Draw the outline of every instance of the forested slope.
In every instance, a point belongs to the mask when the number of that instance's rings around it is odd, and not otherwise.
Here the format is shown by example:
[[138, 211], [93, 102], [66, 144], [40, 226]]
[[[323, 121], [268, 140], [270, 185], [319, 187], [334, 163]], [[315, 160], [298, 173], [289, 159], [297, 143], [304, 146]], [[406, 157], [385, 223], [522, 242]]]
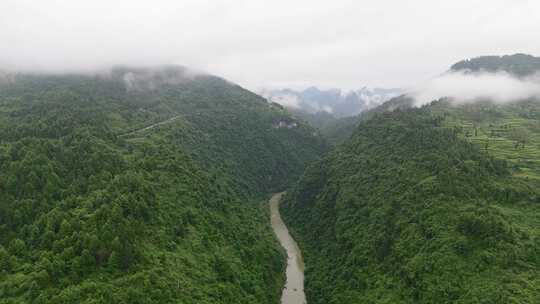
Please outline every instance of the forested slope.
[[494, 73], [495, 72], [505, 72], [518, 77], [523, 77], [530, 76], [536, 73], [540, 70], [540, 57], [536, 57], [528, 54], [512, 54], [514, 55], [494, 56], [482, 56], [458, 62], [451, 66], [451, 71], [482, 72]]
[[268, 225], [265, 212], [257, 202], [270, 192], [281, 188], [301, 172], [307, 162], [317, 159], [327, 147], [311, 128], [300, 123], [281, 129], [279, 122], [292, 125], [292, 118], [281, 109], [268, 104], [261, 98], [217, 77], [193, 74], [184, 68], [162, 67], [157, 69], [117, 68], [98, 75], [5, 74], [0, 81], [0, 240], [0, 303], [278, 303], [283, 267], [282, 257]]
[[361, 122], [352, 137], [322, 160], [308, 168], [301, 179], [285, 198], [282, 209], [286, 220], [302, 247], [306, 266], [306, 292], [309, 303], [538, 303], [540, 298], [540, 184], [537, 179], [515, 176], [512, 162], [466, 139], [462, 128], [450, 125], [448, 119], [451, 114], [427, 105], [420, 109], [398, 110], [376, 114], [371, 119]]

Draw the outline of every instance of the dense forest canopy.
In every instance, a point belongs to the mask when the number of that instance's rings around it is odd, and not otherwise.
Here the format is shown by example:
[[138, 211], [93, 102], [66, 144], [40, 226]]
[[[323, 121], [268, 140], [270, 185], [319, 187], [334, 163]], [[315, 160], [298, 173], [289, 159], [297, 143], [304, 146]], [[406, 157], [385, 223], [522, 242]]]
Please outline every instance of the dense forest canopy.
[[[469, 103], [443, 98], [420, 108], [413, 108], [413, 99], [403, 95], [342, 125], [352, 135], [323, 159], [310, 166], [285, 198], [282, 212], [304, 251], [306, 266], [306, 295], [311, 303], [540, 303], [540, 102], [537, 98], [501, 103], [485, 99]], [[519, 77], [532, 75], [540, 69], [538, 57], [518, 55], [481, 57], [456, 63], [450, 70], [494, 72], [504, 71]]]
[[540, 180], [513, 175], [512, 163], [467, 140], [462, 129], [449, 125], [445, 116], [434, 110], [435, 105], [418, 109], [400, 110], [378, 114], [359, 125], [352, 137], [322, 160], [310, 167], [286, 198], [283, 207], [286, 220], [302, 245], [306, 264], [306, 291], [309, 303], [537, 303], [540, 299], [540, 231], [537, 226], [540, 221]]
[[271, 192], [280, 190], [303, 171], [305, 164], [318, 158], [326, 149], [326, 145], [312, 128], [300, 122], [293, 128], [274, 127], [279, 121], [294, 121], [282, 108], [268, 104], [264, 99], [218, 77], [193, 73], [184, 68], [170, 66], [157, 68], [137, 68], [121, 67], [95, 75], [71, 74], [8, 74], [0, 85], [0, 269], [0, 303], [170, 303], [181, 299], [181, 303], [274, 303], [278, 301], [284, 264], [267, 222], [265, 210], [258, 202]]

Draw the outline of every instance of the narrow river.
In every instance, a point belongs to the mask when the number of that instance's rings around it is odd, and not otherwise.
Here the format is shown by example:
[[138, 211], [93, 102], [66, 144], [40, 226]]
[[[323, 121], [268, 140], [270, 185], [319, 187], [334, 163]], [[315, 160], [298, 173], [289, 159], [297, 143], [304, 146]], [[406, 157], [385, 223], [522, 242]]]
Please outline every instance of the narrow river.
[[286, 283], [282, 293], [281, 304], [302, 304], [306, 303], [304, 288], [304, 265], [300, 249], [295, 241], [291, 236], [284, 222], [282, 221], [279, 210], [279, 204], [283, 193], [277, 193], [270, 200], [271, 222], [272, 227], [282, 247], [286, 250], [287, 256]]

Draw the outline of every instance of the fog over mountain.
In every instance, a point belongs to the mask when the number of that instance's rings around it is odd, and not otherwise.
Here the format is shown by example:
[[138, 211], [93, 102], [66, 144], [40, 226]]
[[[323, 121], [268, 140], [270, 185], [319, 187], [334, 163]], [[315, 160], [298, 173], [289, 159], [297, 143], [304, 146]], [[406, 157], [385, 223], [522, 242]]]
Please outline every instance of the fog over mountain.
[[295, 111], [300, 110], [312, 114], [323, 112], [329, 113], [338, 118], [352, 116], [356, 115], [366, 110], [373, 108], [398, 95], [402, 92], [401, 89], [370, 88], [364, 87], [360, 89], [348, 91], [334, 88], [325, 90], [314, 87], [310, 87], [304, 90], [285, 89], [271, 90], [264, 90], [260, 92], [262, 96], [266, 97], [269, 101], [277, 103]]
[[496, 103], [509, 103], [527, 99], [540, 97], [540, 57], [523, 54], [516, 54], [503, 56], [483, 56], [457, 62], [447, 72], [407, 90], [407, 94], [415, 99], [415, 105], [423, 105], [440, 98], [447, 98], [455, 103], [470, 103], [480, 101], [490, 101]]
[[424, 0], [406, 1], [377, 0], [361, 1], [340, 0], [334, 1], [265, 1], [261, 0], [245, 1], [219, 0], [215, 1], [183, 0], [129, 1], [125, 0], [57, 1], [1, 0], [0, 8], [0, 67], [29, 70], [69, 70], [94, 69], [118, 64], [135, 65], [179, 64], [220, 75], [252, 90], [271, 86], [297, 84], [354, 89], [360, 84], [372, 87], [408, 87], [438, 74], [450, 63], [464, 58], [486, 54], [505, 54], [518, 51], [539, 54], [540, 48], [537, 37], [540, 30], [540, 3], [536, 1], [477, 0], [431, 1]]

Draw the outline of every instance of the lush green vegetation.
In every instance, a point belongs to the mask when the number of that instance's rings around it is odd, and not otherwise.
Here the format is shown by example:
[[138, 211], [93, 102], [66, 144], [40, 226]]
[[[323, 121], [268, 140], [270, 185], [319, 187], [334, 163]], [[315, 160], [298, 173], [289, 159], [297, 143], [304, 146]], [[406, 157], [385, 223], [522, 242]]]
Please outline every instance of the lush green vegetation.
[[278, 303], [282, 279], [283, 257], [269, 227], [265, 210], [258, 202], [269, 193], [281, 188], [302, 172], [306, 163], [316, 159], [327, 148], [312, 129], [301, 123], [292, 128], [274, 128], [276, 122], [293, 120], [282, 108], [270, 105], [255, 95], [216, 77], [192, 74], [181, 68], [165, 67], [158, 69], [137, 69], [119, 68], [102, 75], [17, 75], [4, 79], [0, 88], [0, 268], [0, 303]]
[[489, 102], [481, 102], [456, 106], [452, 106], [446, 101], [437, 102], [430, 108], [433, 114], [444, 117], [443, 125], [456, 130], [462, 138], [473, 143], [483, 150], [496, 157], [507, 160], [514, 176], [527, 179], [532, 178], [540, 180], [540, 103], [535, 100], [528, 100], [520, 102], [500, 105]]
[[[487, 110], [479, 120], [473, 119], [478, 111], [465, 108], [450, 108], [442, 102], [419, 109], [399, 110], [375, 114], [369, 119], [362, 121], [352, 137], [323, 159], [308, 168], [299, 182], [287, 195], [282, 205], [284, 217], [302, 247], [306, 265], [306, 292], [309, 303], [540, 303], [540, 181], [536, 177], [536, 131], [537, 119], [529, 103], [494, 112]], [[491, 136], [488, 147], [480, 143], [482, 136]], [[498, 121], [491, 118], [500, 111], [505, 113]], [[475, 135], [471, 121], [478, 121]]]

